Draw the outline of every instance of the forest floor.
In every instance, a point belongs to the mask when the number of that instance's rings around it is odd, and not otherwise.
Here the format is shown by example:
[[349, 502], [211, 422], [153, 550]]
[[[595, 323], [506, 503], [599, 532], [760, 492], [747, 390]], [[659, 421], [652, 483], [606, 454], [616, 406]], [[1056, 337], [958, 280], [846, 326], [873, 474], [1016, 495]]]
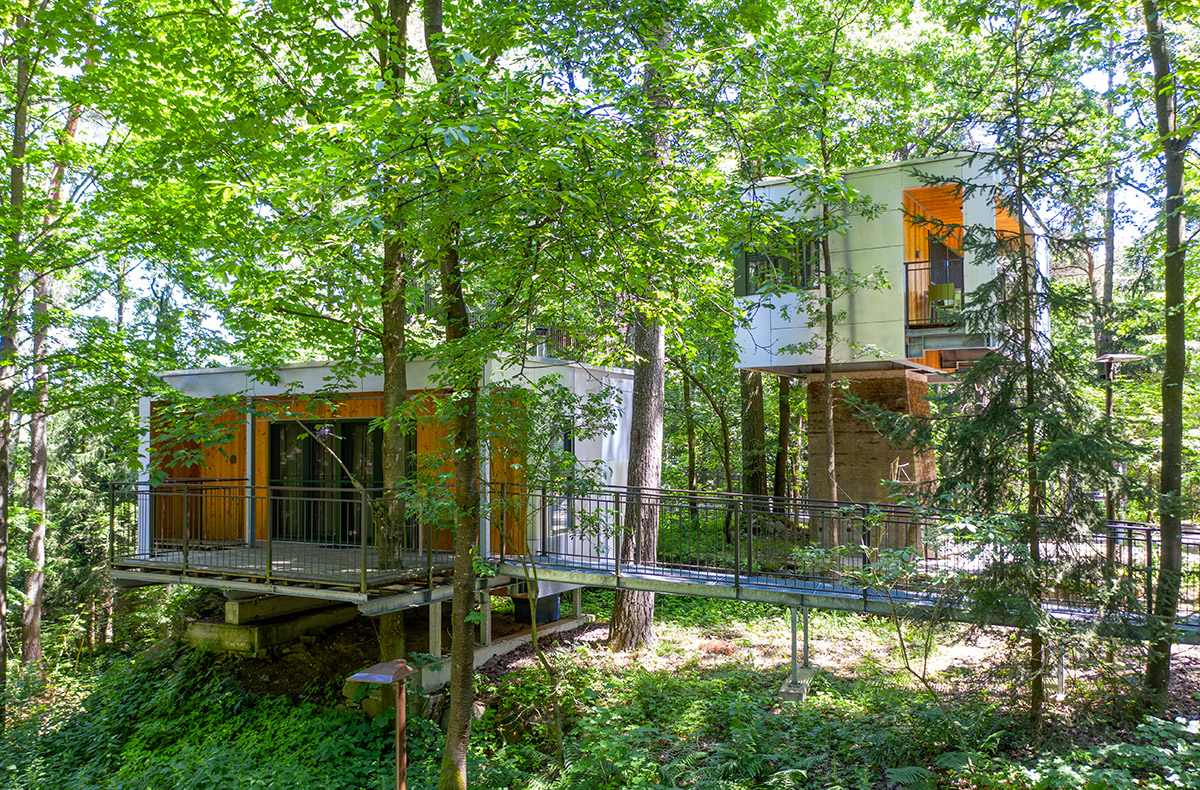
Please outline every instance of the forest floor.
[[[1003, 629], [976, 631], [960, 626], [905, 630], [909, 658], [937, 693], [936, 699], [905, 666], [894, 626], [884, 618], [813, 612], [811, 659], [819, 669], [805, 704], [781, 704], [779, 692], [790, 666], [790, 632], [786, 610], [764, 605], [660, 596], [654, 647], [635, 653], [612, 653], [605, 644], [612, 594], [589, 591], [584, 608], [599, 620], [540, 640], [554, 671], [544, 672], [529, 644], [483, 665], [475, 686], [484, 711], [473, 731], [470, 758], [472, 787], [559, 790], [648, 787], [739, 790], [764, 787], [881, 790], [904, 787], [1011, 788], [1192, 787], [1200, 767], [1200, 648], [1180, 647], [1175, 656], [1170, 715], [1183, 723], [1140, 718], [1131, 706], [1144, 656], [1131, 649], [1105, 662], [1105, 643], [1078, 641], [1068, 653], [1066, 696], [1048, 702], [1040, 734], [1028, 727], [1025, 643]], [[272, 660], [216, 659], [210, 654], [174, 649], [134, 662], [114, 657], [107, 669], [77, 684], [78, 694], [27, 694], [1, 743], [0, 788], [273, 788], [383, 788], [391, 786], [390, 714], [370, 720], [342, 705], [341, 684], [347, 674], [375, 661], [375, 633], [368, 620], [360, 619], [303, 643]], [[409, 719], [410, 788], [435, 787], [442, 737], [433, 722]], [[554, 725], [555, 699], [565, 724], [560, 763]], [[497, 617], [501, 631], [520, 629], [501, 602]], [[422, 640], [422, 618], [411, 623], [410, 648]]]

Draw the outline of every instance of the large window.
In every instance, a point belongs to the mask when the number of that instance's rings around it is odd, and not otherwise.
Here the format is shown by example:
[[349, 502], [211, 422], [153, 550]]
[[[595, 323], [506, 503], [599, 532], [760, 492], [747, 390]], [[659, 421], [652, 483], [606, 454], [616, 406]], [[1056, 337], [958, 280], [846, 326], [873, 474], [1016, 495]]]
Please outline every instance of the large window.
[[269, 483], [272, 487], [271, 528], [275, 539], [315, 542], [342, 545], [357, 541], [360, 524], [360, 497], [351, 477], [367, 488], [382, 487], [382, 448], [380, 431], [370, 431], [370, 420], [338, 420], [321, 422], [282, 422], [271, 425], [269, 440]]
[[749, 247], [738, 258], [735, 276], [735, 295], [744, 296], [795, 288], [808, 289], [816, 287], [821, 264], [820, 242], [812, 239], [797, 238], [789, 234], [777, 234], [774, 240], [764, 245]]

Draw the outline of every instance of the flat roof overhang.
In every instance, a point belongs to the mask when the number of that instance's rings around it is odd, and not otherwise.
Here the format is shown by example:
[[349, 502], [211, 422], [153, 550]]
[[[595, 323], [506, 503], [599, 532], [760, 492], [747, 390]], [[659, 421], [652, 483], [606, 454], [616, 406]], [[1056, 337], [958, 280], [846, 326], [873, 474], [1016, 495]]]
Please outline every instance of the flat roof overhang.
[[[944, 377], [944, 373], [939, 369], [907, 360], [896, 360], [863, 360], [832, 364], [833, 375], [862, 372], [878, 372], [902, 370], [910, 371], [930, 377]], [[817, 363], [810, 364], [792, 364], [769, 366], [737, 366], [741, 369], [794, 377], [800, 377], [824, 372], [825, 365]]]

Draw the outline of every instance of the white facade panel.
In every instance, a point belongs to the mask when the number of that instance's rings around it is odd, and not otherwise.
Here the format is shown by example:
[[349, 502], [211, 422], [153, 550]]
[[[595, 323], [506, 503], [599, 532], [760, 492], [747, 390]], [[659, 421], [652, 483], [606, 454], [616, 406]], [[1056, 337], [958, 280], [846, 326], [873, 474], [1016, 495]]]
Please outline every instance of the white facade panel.
[[[835, 272], [850, 272], [862, 279], [881, 269], [889, 286], [881, 289], [863, 287], [835, 300], [834, 309], [839, 315], [836, 332], [842, 339], [835, 348], [834, 364], [844, 368], [887, 361], [907, 364], [908, 313], [904, 198], [905, 190], [963, 181], [983, 185], [994, 183], [995, 175], [986, 173], [983, 164], [964, 155], [936, 160], [921, 160], [849, 171], [843, 178], [878, 209], [876, 217], [850, 216], [846, 232], [831, 239], [831, 262]], [[746, 325], [736, 331], [740, 368], [776, 368], [776, 372], [824, 366], [823, 308], [815, 302], [808, 311], [802, 307], [803, 299], [793, 294], [742, 297], [739, 301], [746, 317]], [[966, 227], [995, 230], [996, 220], [993, 191], [986, 189], [966, 190], [963, 205], [963, 223]], [[964, 250], [963, 287], [967, 294], [995, 277], [994, 265], [974, 261], [969, 250]], [[786, 179], [778, 179], [753, 190], [753, 198], [778, 205], [788, 200], [802, 202]], [[956, 329], [944, 328], [933, 333], [948, 336], [940, 339], [941, 347], [954, 348], [966, 339], [954, 340]], [[783, 218], [796, 215], [794, 210], [786, 210]]]

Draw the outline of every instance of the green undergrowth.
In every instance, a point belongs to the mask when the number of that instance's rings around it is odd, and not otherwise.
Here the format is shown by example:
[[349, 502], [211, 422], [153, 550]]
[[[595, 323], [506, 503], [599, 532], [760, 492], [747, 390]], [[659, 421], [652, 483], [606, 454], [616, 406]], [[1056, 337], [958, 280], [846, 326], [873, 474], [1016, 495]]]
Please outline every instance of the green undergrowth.
[[[209, 654], [183, 651], [152, 662], [118, 661], [100, 675], [82, 710], [49, 711], [44, 718], [27, 718], [4, 734], [1, 786], [15, 790], [39, 788], [107, 788], [129, 790], [288, 788], [392, 788], [394, 767], [390, 734], [393, 724], [390, 715], [368, 720], [360, 714], [325, 710], [309, 704], [293, 704], [284, 697], [261, 697], [245, 691], [225, 665], [216, 665]], [[409, 749], [414, 762], [414, 787], [427, 786], [441, 747], [441, 737], [432, 722], [409, 722]]]
[[[875, 789], [894, 788], [1193, 788], [1200, 771], [1200, 725], [1147, 720], [1124, 742], [1094, 747], [1051, 742], [1035, 750], [1022, 721], [983, 697], [960, 696], [947, 708], [954, 722], [884, 654], [868, 651], [855, 664], [817, 674], [805, 705], [780, 705], [779, 694], [787, 668], [748, 649], [752, 643], [785, 644], [787, 616], [780, 608], [727, 601], [700, 601], [662, 596], [658, 604], [660, 644], [671, 648], [641, 655], [639, 663], [609, 653], [600, 641], [556, 647], [551, 651], [566, 728], [563, 766], [555, 761], [547, 674], [532, 664], [492, 680], [479, 676], [477, 686], [487, 710], [474, 728], [470, 757], [471, 786], [499, 790], [616, 790], [620, 788], [690, 788], [701, 790], [768, 788]], [[391, 788], [393, 780], [391, 714], [375, 718], [250, 693], [238, 684], [234, 661], [218, 662], [205, 653], [183, 651], [140, 662], [122, 659], [78, 684], [92, 689], [81, 709], [75, 700], [45, 698], [36, 714], [21, 716], [0, 741], [0, 788], [108, 788], [162, 790], [220, 788]], [[440, 730], [427, 720], [409, 720], [409, 788], [435, 788], [442, 743]], [[847, 614], [813, 613], [812, 627], [826, 638], [889, 645], [886, 622]], [[611, 606], [611, 594], [588, 593], [584, 607], [595, 613]]]
[[[840, 788], [881, 788], [887, 767], [931, 765], [951, 747], [953, 732], [938, 709], [912, 692], [878, 683], [845, 682], [819, 675], [806, 705], [781, 708], [778, 699], [783, 671], [763, 671], [746, 662], [732, 661], [714, 669], [694, 663], [662, 670], [631, 669], [614, 675], [596, 667], [566, 671], [563, 698], [571, 721], [564, 768], [546, 774], [550, 721], [544, 718], [537, 729], [514, 730], [510, 723], [517, 708], [545, 695], [543, 674], [533, 669], [503, 680], [502, 702], [490, 708], [476, 733], [493, 754], [479, 780], [485, 787], [590, 788], [663, 787], [720, 788], [791, 787]], [[989, 732], [1005, 725], [993, 712], [978, 723]]]

